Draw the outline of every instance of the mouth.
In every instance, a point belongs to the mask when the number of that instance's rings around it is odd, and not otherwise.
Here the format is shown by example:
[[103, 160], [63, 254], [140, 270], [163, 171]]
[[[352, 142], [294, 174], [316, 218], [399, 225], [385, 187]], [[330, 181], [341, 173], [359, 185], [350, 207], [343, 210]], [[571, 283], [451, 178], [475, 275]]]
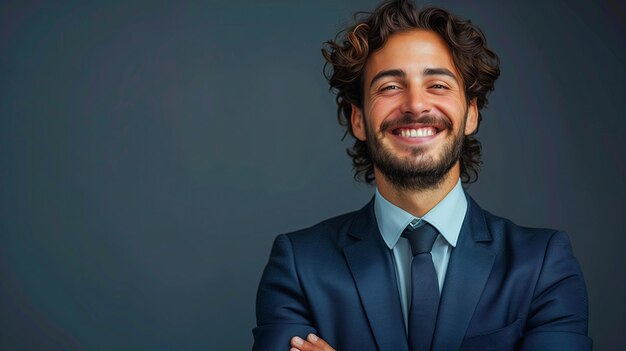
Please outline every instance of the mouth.
[[408, 138], [421, 138], [433, 136], [439, 133], [442, 129], [432, 126], [425, 126], [421, 127], [403, 127], [397, 128], [392, 130], [391, 133], [397, 136]]
[[390, 138], [396, 142], [409, 147], [430, 143], [430, 141], [436, 139], [445, 132], [452, 130], [452, 124], [445, 116], [427, 114], [416, 118], [415, 116], [405, 115], [395, 119], [390, 119], [381, 124], [381, 131], [387, 134]]
[[446, 127], [442, 125], [422, 125], [417, 124], [415, 125], [406, 125], [388, 130], [392, 137], [402, 143], [414, 145], [428, 142], [434, 139], [444, 131], [446, 130]]

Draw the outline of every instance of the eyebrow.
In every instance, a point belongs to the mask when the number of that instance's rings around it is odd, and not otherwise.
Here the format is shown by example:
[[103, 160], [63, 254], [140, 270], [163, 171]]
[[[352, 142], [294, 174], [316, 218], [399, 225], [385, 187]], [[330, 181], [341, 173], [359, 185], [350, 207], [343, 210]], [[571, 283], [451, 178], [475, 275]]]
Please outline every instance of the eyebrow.
[[[385, 70], [378, 73], [373, 77], [370, 84], [370, 88], [379, 80], [386, 77], [391, 77], [402, 78], [406, 77], [405, 71], [401, 69], [392, 69], [390, 70]], [[448, 76], [454, 79], [458, 83], [456, 76], [453, 72], [446, 68], [427, 68], [421, 73], [425, 76], [429, 76], [440, 75]]]
[[403, 70], [399, 69], [392, 69], [390, 70], [384, 70], [376, 74], [372, 79], [372, 80], [370, 84], [370, 88], [379, 80], [385, 77], [391, 77], [402, 78], [406, 77], [406, 73]]
[[458, 83], [457, 78], [453, 72], [446, 68], [428, 68], [423, 71], [423, 75], [426, 76], [439, 75], [443, 75], [448, 76], [452, 78]]

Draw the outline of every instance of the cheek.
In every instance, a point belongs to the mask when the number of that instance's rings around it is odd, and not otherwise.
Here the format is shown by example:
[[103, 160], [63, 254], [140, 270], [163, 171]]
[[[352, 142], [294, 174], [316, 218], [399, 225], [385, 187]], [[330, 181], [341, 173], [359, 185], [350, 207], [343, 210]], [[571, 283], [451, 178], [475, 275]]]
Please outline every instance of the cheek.
[[439, 105], [441, 110], [452, 122], [456, 128], [460, 128], [463, 123], [466, 114], [467, 106], [459, 101], [459, 99], [446, 98], [441, 100]]
[[392, 116], [394, 112], [398, 107], [397, 99], [386, 97], [378, 97], [376, 98], [372, 98], [366, 106], [364, 106], [368, 119], [374, 126], [378, 125], [389, 116]]

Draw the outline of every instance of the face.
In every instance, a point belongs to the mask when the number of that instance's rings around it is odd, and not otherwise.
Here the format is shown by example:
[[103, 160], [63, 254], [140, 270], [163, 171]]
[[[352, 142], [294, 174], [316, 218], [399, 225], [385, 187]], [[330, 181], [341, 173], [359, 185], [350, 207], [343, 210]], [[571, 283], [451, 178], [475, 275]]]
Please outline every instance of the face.
[[381, 175], [397, 187], [418, 190], [437, 186], [452, 169], [458, 173], [461, 149], [464, 136], [473, 133], [477, 126], [478, 112], [475, 99], [467, 103], [462, 78], [454, 64], [451, 53], [445, 42], [435, 33], [421, 29], [392, 35], [381, 49], [371, 54], [365, 67], [362, 108], [353, 105], [351, 118], [354, 135], [360, 140], [366, 142], [370, 150], [377, 178]]

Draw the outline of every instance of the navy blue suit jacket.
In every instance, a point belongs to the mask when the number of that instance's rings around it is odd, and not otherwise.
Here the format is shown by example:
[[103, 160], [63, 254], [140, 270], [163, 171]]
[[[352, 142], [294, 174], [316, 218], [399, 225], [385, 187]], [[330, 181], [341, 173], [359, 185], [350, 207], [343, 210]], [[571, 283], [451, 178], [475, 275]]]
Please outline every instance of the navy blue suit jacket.
[[[457, 245], [452, 252], [442, 292], [432, 350], [591, 350], [591, 339], [587, 337], [587, 296], [584, 281], [578, 264], [572, 253], [568, 237], [565, 233], [553, 230], [524, 228], [484, 211], [468, 195], [468, 211], [464, 220]], [[254, 351], [287, 351], [291, 337], [316, 333], [339, 351], [408, 351], [407, 337], [403, 320], [392, 254], [383, 241], [375, 219], [372, 201], [360, 210], [331, 219], [307, 229], [277, 237], [259, 286], [257, 298], [257, 326], [254, 330]]]

